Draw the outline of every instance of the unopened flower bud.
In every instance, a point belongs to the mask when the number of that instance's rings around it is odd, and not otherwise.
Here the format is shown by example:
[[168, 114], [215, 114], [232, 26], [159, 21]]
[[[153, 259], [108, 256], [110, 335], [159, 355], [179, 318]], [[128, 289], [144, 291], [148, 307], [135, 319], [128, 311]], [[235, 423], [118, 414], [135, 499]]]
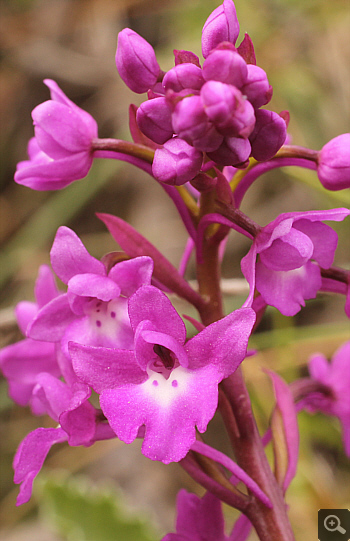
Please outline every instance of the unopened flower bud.
[[255, 119], [254, 108], [250, 103], [235, 86], [222, 83], [218, 81], [209, 81], [201, 88], [201, 96], [204, 106], [206, 114], [215, 125], [218, 131], [226, 136], [247, 138], [254, 129]]
[[233, 85], [239, 88], [246, 83], [247, 75], [247, 65], [245, 61], [239, 53], [235, 51], [227, 49], [217, 49], [210, 53], [210, 54], [203, 64], [203, 76], [206, 81], [214, 80]]
[[184, 89], [189, 89], [200, 90], [200, 89], [204, 83], [204, 81], [201, 68], [192, 63], [182, 63], [177, 65], [168, 71], [164, 77], [163, 82], [163, 86], [166, 91], [170, 89], [176, 92], [178, 92]]
[[255, 111], [256, 121], [255, 127], [249, 138], [252, 148], [252, 156], [259, 161], [266, 161], [270, 159], [274, 156], [284, 143], [286, 139], [287, 130], [285, 120], [275, 112], [263, 109], [259, 109]]
[[228, 165], [238, 167], [245, 165], [250, 155], [251, 151], [251, 146], [249, 140], [247, 139], [232, 137], [226, 137], [223, 142], [218, 149], [214, 151], [207, 154], [209, 158], [219, 164], [224, 165]]
[[116, 55], [116, 63], [119, 74], [127, 86], [133, 91], [137, 93], [144, 93], [156, 84], [160, 70], [153, 47], [143, 38], [138, 34], [129, 28], [125, 28], [118, 34], [118, 45]]
[[267, 104], [271, 99], [273, 91], [272, 87], [269, 83], [265, 71], [256, 65], [251, 64], [247, 66], [247, 78], [245, 83], [241, 89], [242, 93], [245, 95], [255, 108], [258, 108], [262, 106]]
[[218, 133], [206, 114], [200, 96], [192, 96], [182, 99], [176, 106], [172, 118], [174, 131], [178, 136], [197, 148], [203, 151], [215, 150], [222, 143], [223, 136]]
[[212, 49], [213, 49], [220, 43], [224, 41], [228, 41], [234, 44], [236, 41], [239, 34], [239, 23], [237, 18], [235, 6], [232, 0], [224, 0], [223, 4], [215, 9], [208, 18], [203, 26], [202, 35], [202, 53], [204, 58], [206, 58]]
[[202, 164], [203, 154], [178, 137], [174, 137], [165, 143], [163, 147], [156, 150], [152, 167], [152, 173], [157, 180], [166, 184], [173, 185], [181, 185], [193, 179], [199, 172]]
[[153, 141], [159, 144], [162, 144], [172, 137], [173, 131], [171, 117], [171, 111], [164, 97], [158, 97], [142, 103], [138, 109], [136, 117], [137, 123], [141, 131], [149, 138]]
[[317, 170], [319, 179], [323, 186], [328, 189], [333, 191], [350, 188], [350, 133], [345, 133], [333, 139], [326, 144], [318, 154], [318, 166]]

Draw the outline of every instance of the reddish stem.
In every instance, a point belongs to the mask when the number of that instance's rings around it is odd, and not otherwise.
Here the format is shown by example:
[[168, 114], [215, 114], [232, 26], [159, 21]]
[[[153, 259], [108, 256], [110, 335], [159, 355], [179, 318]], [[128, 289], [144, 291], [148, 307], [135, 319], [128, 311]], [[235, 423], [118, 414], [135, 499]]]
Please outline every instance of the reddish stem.
[[152, 164], [154, 155], [154, 149], [147, 147], [147, 146], [132, 142], [117, 139], [108, 138], [104, 139], [94, 139], [92, 142], [92, 151], [111, 151], [126, 154], [143, 160], [148, 163]]
[[279, 486], [267, 460], [253, 414], [250, 399], [242, 375], [240, 367], [235, 373], [221, 383], [221, 387], [232, 409], [236, 424], [236, 430], [230, 433], [237, 462], [256, 482], [273, 503], [273, 508], [269, 509], [257, 499], [253, 497], [251, 503], [246, 511], [246, 514], [254, 526], [261, 541], [294, 541], [294, 536], [287, 516], [286, 507], [282, 490]]
[[[249, 395], [239, 368], [235, 373], [219, 384], [227, 400], [221, 399], [221, 409], [225, 410], [224, 419], [229, 420], [228, 428], [236, 459], [239, 465], [259, 486], [272, 502], [274, 508], [270, 509], [250, 493], [251, 499], [245, 513], [253, 524], [261, 541], [294, 541], [294, 536], [287, 515], [283, 493], [276, 480], [267, 460], [253, 414]], [[220, 268], [218, 254], [218, 245], [213, 243], [213, 238], [209, 239], [203, 238], [203, 262], [197, 266], [197, 274], [200, 292], [207, 304], [200, 312], [203, 324], [207, 325], [223, 317], [220, 284]], [[228, 213], [234, 220], [238, 220], [243, 228], [249, 227], [252, 236], [257, 235], [258, 227], [239, 211], [229, 208]], [[214, 211], [216, 202], [214, 193], [201, 195], [200, 218]], [[231, 407], [231, 415], [227, 409]]]

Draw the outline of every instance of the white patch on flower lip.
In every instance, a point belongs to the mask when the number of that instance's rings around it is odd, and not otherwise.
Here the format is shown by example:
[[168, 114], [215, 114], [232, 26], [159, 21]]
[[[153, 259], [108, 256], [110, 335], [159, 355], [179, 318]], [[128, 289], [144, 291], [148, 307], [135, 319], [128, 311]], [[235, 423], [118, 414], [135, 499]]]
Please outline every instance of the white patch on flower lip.
[[147, 372], [149, 376], [148, 380], [140, 385], [141, 389], [145, 391], [145, 393], [151, 397], [161, 406], [166, 408], [170, 406], [173, 401], [186, 392], [192, 376], [191, 371], [181, 366], [174, 368], [167, 379], [161, 374], [149, 368], [150, 362], [147, 368]]
[[107, 302], [96, 299], [92, 299], [90, 306], [85, 310], [90, 319], [90, 323], [95, 332], [114, 339], [119, 333], [121, 326], [125, 321], [127, 317], [126, 307], [126, 303], [124, 299], [117, 298]]

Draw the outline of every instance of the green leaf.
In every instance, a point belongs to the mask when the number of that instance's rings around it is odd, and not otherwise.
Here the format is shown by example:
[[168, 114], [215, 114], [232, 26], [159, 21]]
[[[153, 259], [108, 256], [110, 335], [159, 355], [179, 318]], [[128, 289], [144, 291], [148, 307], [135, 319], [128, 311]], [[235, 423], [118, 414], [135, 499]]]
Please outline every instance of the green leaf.
[[45, 480], [42, 487], [42, 500], [44, 504], [44, 510], [51, 519], [59, 533], [68, 541], [154, 541], [155, 537], [151, 535], [151, 528], [146, 522], [128, 514], [125, 506], [121, 504], [121, 498], [117, 493], [89, 485], [88, 481], [80, 478], [59, 480], [51, 477]]

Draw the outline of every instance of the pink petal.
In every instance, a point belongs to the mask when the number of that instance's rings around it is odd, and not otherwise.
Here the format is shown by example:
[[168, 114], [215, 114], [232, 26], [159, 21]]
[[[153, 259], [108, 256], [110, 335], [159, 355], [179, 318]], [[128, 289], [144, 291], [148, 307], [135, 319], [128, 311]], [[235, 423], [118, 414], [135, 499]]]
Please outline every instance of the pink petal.
[[236, 521], [229, 537], [228, 541], [245, 541], [247, 540], [252, 529], [252, 525], [250, 521], [246, 516], [242, 514]]
[[[80, 109], [77, 107], [69, 107], [61, 103], [55, 101], [49, 100], [37, 106], [32, 112], [32, 116], [35, 128], [35, 135], [38, 141], [39, 147], [47, 154], [55, 159], [63, 157], [63, 153], [67, 152], [74, 153], [90, 149], [92, 139], [97, 137], [97, 130], [95, 125], [92, 130], [87, 129], [87, 126], [80, 116]], [[62, 153], [58, 150], [62, 148]]]
[[147, 427], [142, 449], [143, 454], [153, 460], [159, 460], [165, 463], [181, 460], [188, 452], [196, 437], [195, 425], [200, 432], [204, 432], [217, 407], [218, 392], [217, 387], [221, 377], [212, 365], [194, 371], [190, 371], [181, 367], [173, 370], [170, 378], [166, 380], [163, 376], [154, 372], [152, 376], [141, 385], [129, 385], [116, 389], [104, 391], [100, 397], [101, 407], [111, 426], [119, 438], [126, 443], [131, 443], [137, 436], [138, 430], [143, 424]]
[[83, 274], [77, 274], [68, 280], [68, 289], [69, 293], [73, 293], [76, 295], [86, 297], [96, 297], [96, 298], [107, 302], [119, 296], [120, 294], [120, 287], [111, 279], [106, 276], [102, 276], [97, 274], [87, 272]]
[[256, 266], [256, 287], [261, 294], [266, 303], [277, 308], [283, 314], [287, 316], [294, 316], [305, 304], [305, 300], [315, 298], [322, 284], [319, 267], [313, 263], [309, 262], [299, 269], [288, 271], [274, 271], [269, 269], [259, 260]]
[[225, 541], [226, 539], [224, 532], [224, 520], [220, 500], [208, 491], [201, 499], [195, 494], [188, 493], [185, 489], [179, 491], [177, 498], [177, 516], [176, 525], [177, 537], [173, 539], [181, 539], [183, 534], [183, 539], [204, 539], [207, 541]]
[[248, 340], [255, 322], [255, 311], [249, 308], [244, 308], [235, 311], [219, 321], [213, 323], [187, 342], [185, 349], [187, 351], [189, 359], [189, 368], [194, 369], [210, 364], [214, 366], [225, 377], [233, 373], [246, 356]]
[[[149, 361], [155, 358], [156, 354], [154, 353], [153, 346], [156, 344], [163, 346], [174, 353], [181, 366], [187, 369], [188, 363], [188, 358], [186, 353], [184, 347], [171, 336], [166, 334], [145, 328], [144, 323], [149, 323], [147, 320], [142, 322], [137, 329], [137, 337], [135, 341], [135, 353], [137, 360], [141, 367], [145, 369]], [[142, 348], [142, 341], [146, 342], [146, 348]], [[140, 363], [143, 356], [144, 363]], [[141, 325], [143, 329], [140, 329]]]
[[186, 328], [184, 323], [166, 295], [154, 286], [143, 286], [137, 290], [135, 294], [129, 299], [129, 313], [131, 325], [135, 331], [139, 323], [144, 320], [148, 320], [152, 322], [155, 328], [160, 332], [168, 334], [177, 340], [180, 344], [184, 344], [186, 337]]
[[58, 342], [62, 337], [67, 327], [76, 317], [71, 310], [67, 298], [67, 294], [64, 294], [57, 297], [51, 301], [40, 310], [28, 329], [28, 336], [33, 339], [51, 342]]
[[0, 351], [0, 366], [5, 377], [9, 380], [10, 388], [10, 395], [13, 400], [23, 406], [27, 405], [31, 399], [33, 388], [36, 383], [37, 376], [42, 372], [48, 372], [55, 376], [60, 376], [60, 371], [57, 363], [54, 344], [36, 341], [30, 339], [26, 339], [6, 347]]
[[63, 226], [58, 229], [50, 254], [52, 267], [55, 272], [63, 282], [67, 284], [70, 279], [77, 274], [92, 273], [102, 276], [106, 276], [106, 269], [102, 262], [99, 261], [89, 254], [79, 237], [73, 231]]
[[326, 385], [328, 385], [330, 379], [331, 371], [331, 367], [324, 355], [320, 354], [314, 354], [310, 359], [308, 365], [308, 369], [310, 374], [312, 378]]
[[146, 373], [140, 369], [136, 362], [133, 351], [112, 349], [100, 347], [85, 346], [71, 342], [69, 345], [69, 350], [72, 360], [74, 370], [80, 380], [91, 386], [96, 392], [100, 393], [107, 389], [113, 389], [122, 385], [131, 384], [139, 384], [145, 381], [147, 377]]
[[118, 310], [117, 304], [114, 304], [114, 310], [109, 310], [101, 313], [83, 317], [79, 317], [68, 326], [62, 338], [61, 346], [65, 354], [68, 355], [68, 345], [69, 341], [77, 342], [86, 345], [100, 347], [126, 349], [133, 349], [134, 340], [134, 336], [128, 320], [126, 319], [124, 310]]
[[54, 298], [58, 296], [59, 292], [58, 292], [53, 273], [48, 265], [41, 265], [39, 269], [38, 276], [35, 285], [35, 295], [39, 308], [44, 306]]
[[60, 414], [68, 408], [72, 395], [71, 391], [67, 384], [48, 373], [43, 372], [37, 376], [37, 383], [33, 391], [33, 396], [43, 404], [48, 415], [56, 421], [58, 421]]
[[241, 263], [241, 268], [242, 272], [248, 283], [250, 289], [249, 294], [243, 306], [244, 307], [251, 307], [253, 302], [255, 287], [255, 281], [256, 263], [257, 251], [256, 244], [255, 241], [246, 256], [242, 258]]
[[332, 265], [338, 241], [338, 235], [331, 227], [321, 222], [312, 222], [306, 219], [301, 219], [294, 222], [293, 228], [305, 233], [311, 240], [314, 246], [314, 250], [312, 256], [312, 258], [318, 262], [320, 266], [327, 269]]
[[26, 335], [27, 329], [29, 325], [33, 320], [38, 312], [38, 305], [35, 303], [27, 301], [21, 301], [16, 305], [15, 312], [16, 317], [18, 325], [23, 335]]
[[31, 496], [33, 480], [39, 472], [50, 449], [53, 444], [62, 442], [67, 440], [67, 434], [60, 428], [38, 428], [27, 435], [20, 445], [14, 458], [13, 466], [15, 471], [14, 480], [15, 484], [21, 484], [20, 491], [17, 500], [18, 505], [28, 502]]
[[312, 257], [314, 250], [314, 245], [307, 235], [291, 227], [291, 230], [285, 235], [273, 241], [270, 247], [264, 250], [260, 251], [260, 259], [265, 266], [274, 271], [287, 271], [299, 268], [307, 262]]
[[121, 295], [129, 297], [140, 287], [143, 285], [150, 285], [153, 269], [153, 261], [150, 257], [144, 256], [140, 256], [127, 261], [124, 261], [117, 264], [110, 270], [109, 275], [110, 278], [117, 283], [121, 290]]

